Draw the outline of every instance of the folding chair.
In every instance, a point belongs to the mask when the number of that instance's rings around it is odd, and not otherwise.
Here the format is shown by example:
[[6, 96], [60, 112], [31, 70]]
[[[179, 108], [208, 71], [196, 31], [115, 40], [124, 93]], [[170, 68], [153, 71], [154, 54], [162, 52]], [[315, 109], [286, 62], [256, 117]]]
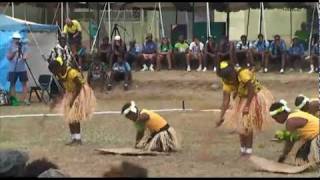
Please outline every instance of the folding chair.
[[[40, 75], [38, 79], [39, 86], [34, 86], [30, 87], [29, 101], [31, 102], [31, 97], [33, 92], [35, 92], [40, 103], [41, 101], [42, 103], [42, 99], [45, 103], [48, 103], [51, 98], [50, 92], [51, 90], [51, 86], [53, 79], [53, 77], [51, 75], [47, 74], [42, 74], [44, 75]], [[44, 93], [47, 92], [47, 94], [49, 97], [49, 99], [47, 100], [44, 99]], [[39, 96], [38, 91], [41, 91], [41, 96]]]

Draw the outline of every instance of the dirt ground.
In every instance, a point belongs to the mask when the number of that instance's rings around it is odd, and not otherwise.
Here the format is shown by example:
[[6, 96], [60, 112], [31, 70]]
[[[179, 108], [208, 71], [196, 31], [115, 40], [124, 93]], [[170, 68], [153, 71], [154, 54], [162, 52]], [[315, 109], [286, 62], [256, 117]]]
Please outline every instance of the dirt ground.
[[[161, 115], [174, 127], [178, 134], [182, 148], [180, 152], [174, 153], [169, 156], [141, 156], [143, 157], [104, 155], [99, 154], [93, 149], [98, 148], [111, 148], [130, 147], [134, 145], [135, 135], [135, 130], [131, 122], [117, 114], [103, 115], [95, 115], [92, 120], [83, 124], [82, 129], [83, 145], [79, 147], [69, 147], [64, 145], [69, 139], [68, 130], [61, 117], [42, 117], [10, 118], [0, 119], [0, 148], [14, 148], [28, 151], [32, 160], [45, 157], [57, 164], [64, 171], [75, 177], [99, 177], [107, 170], [112, 162], [126, 160], [148, 168], [150, 177], [279, 177], [287, 177], [291, 176], [300, 177], [312, 177], [319, 176], [320, 171], [309, 171], [294, 175], [279, 174], [256, 171], [250, 163], [239, 159], [239, 143], [238, 136], [223, 129], [216, 129], [214, 126], [220, 114], [216, 112], [162, 112]], [[130, 91], [124, 92], [120, 83], [112, 92], [108, 93], [97, 90], [96, 94], [98, 101], [96, 111], [120, 110], [123, 104], [131, 100], [135, 100], [138, 106], [150, 109], [181, 108], [182, 100], [185, 101], [186, 108], [199, 109], [215, 109], [220, 107], [222, 99], [222, 91], [220, 82], [215, 73], [211, 72], [200, 73], [194, 72], [188, 73], [184, 71], [164, 71], [158, 72], [133, 72], [134, 82]], [[294, 72], [283, 75], [276, 73], [263, 74], [258, 72], [258, 78], [273, 94], [276, 100], [282, 98], [288, 101], [291, 109], [295, 98], [298, 94], [302, 93], [310, 97], [318, 97], [318, 83], [316, 74], [298, 73]], [[282, 129], [280, 125], [274, 124], [273, 127], [258, 135], [254, 140], [254, 154], [276, 161], [282, 150], [283, 144], [270, 142], [276, 129]], [[7, 107], [0, 107], [0, 115], [38, 113], [49, 113], [49, 107], [37, 102], [35, 97], [31, 106]], [[211, 84], [219, 85], [219, 89], [212, 89]]]

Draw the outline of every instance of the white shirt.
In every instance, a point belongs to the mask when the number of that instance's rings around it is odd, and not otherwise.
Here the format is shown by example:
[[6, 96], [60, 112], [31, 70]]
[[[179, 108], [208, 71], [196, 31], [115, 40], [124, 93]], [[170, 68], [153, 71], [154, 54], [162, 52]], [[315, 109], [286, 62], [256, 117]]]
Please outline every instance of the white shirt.
[[202, 52], [204, 48], [204, 44], [201, 42], [199, 42], [199, 46], [198, 44], [197, 46], [195, 42], [192, 42], [189, 47], [189, 50], [193, 53], [200, 53], [201, 50]]
[[246, 44], [243, 44], [242, 41], [239, 41], [236, 46], [236, 49], [239, 50], [245, 50], [251, 48], [252, 48], [252, 43], [249, 41], [246, 42]]

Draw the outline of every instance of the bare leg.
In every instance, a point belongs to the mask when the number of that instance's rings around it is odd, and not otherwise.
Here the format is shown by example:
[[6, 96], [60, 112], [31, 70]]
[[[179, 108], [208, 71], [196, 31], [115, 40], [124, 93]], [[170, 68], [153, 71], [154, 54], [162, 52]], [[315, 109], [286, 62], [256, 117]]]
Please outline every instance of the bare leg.
[[168, 69], [171, 70], [172, 68], [171, 55], [169, 52], [166, 56], [168, 63]]
[[23, 100], [27, 100], [28, 92], [28, 85], [27, 81], [22, 83], [23, 87], [23, 98], [22, 96]]
[[192, 53], [188, 53], [186, 56], [187, 67], [188, 66], [190, 66], [190, 62], [191, 56], [190, 58], [191, 54]]
[[284, 69], [285, 69], [286, 61], [286, 56], [287, 55], [283, 54], [281, 56], [281, 68]]
[[157, 67], [157, 71], [160, 71], [161, 67], [161, 60], [163, 57], [163, 55], [158, 55], [157, 58], [156, 65]]

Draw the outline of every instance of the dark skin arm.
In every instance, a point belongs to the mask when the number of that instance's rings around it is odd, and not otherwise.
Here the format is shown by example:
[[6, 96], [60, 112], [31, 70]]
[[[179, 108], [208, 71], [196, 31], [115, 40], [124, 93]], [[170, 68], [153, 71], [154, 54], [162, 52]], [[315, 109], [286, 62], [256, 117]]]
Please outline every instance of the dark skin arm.
[[[289, 120], [288, 118], [286, 125], [286, 129], [291, 133], [295, 132], [298, 128], [301, 128], [306, 125], [307, 121], [306, 119], [302, 118], [290, 118]], [[294, 142], [286, 141], [285, 147], [284, 147], [282, 155], [279, 157], [278, 162], [283, 162], [286, 158], [288, 154], [291, 150], [294, 144]]]
[[222, 124], [224, 120], [223, 118], [225, 113], [228, 108], [230, 101], [230, 93], [223, 91], [223, 102], [221, 106], [221, 107], [220, 122], [219, 120], [216, 124], [216, 127], [218, 127]]
[[[140, 114], [137, 120], [138, 122], [142, 122], [145, 123], [148, 119], [149, 121], [149, 115], [145, 113], [141, 113], [143, 114]], [[144, 131], [137, 131], [136, 138], [136, 145], [138, 144], [144, 135]]]

